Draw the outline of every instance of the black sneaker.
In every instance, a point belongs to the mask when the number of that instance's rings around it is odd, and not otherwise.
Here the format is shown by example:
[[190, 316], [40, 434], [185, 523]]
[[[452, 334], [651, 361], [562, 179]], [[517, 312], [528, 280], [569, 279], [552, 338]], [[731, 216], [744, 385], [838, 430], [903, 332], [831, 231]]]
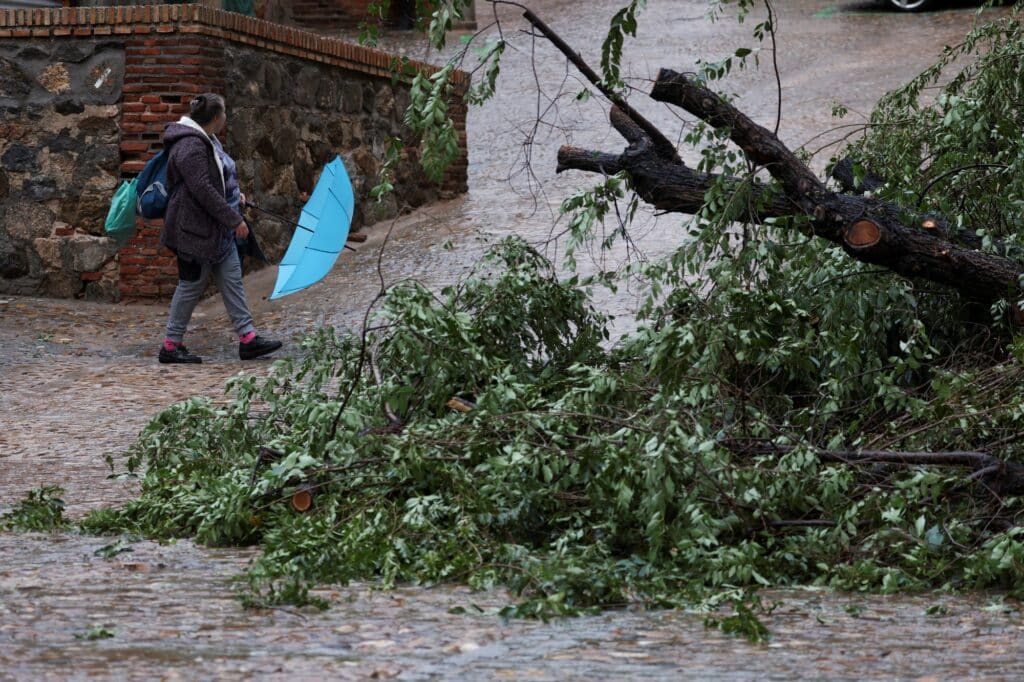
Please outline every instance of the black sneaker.
[[239, 356], [241, 360], [247, 360], [254, 359], [273, 352], [282, 347], [282, 342], [276, 340], [266, 339], [257, 335], [253, 340], [248, 343], [239, 343]]
[[187, 349], [184, 345], [179, 345], [173, 350], [167, 350], [166, 347], [161, 347], [158, 358], [160, 363], [165, 364], [201, 364], [202, 360], [199, 356], [189, 353]]

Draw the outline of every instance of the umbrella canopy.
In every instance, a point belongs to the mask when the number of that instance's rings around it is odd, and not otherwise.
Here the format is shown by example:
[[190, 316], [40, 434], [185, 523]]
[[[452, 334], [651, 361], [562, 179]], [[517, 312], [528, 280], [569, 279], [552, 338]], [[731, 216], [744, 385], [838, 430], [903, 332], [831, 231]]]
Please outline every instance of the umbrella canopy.
[[354, 207], [354, 195], [351, 182], [340, 156], [325, 166], [309, 199], [303, 207], [291, 242], [280, 264], [276, 283], [270, 299], [276, 299], [308, 287], [324, 278], [328, 274], [345, 245], [352, 219]]

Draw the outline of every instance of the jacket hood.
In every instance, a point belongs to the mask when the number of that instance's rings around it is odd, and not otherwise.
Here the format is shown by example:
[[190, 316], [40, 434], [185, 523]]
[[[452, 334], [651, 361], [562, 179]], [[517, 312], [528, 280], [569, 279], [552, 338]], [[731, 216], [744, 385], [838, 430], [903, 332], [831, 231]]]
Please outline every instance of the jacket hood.
[[223, 162], [218, 153], [212, 137], [198, 124], [189, 117], [183, 116], [178, 122], [170, 123], [165, 130], [163, 141], [166, 148], [180, 140], [189, 137], [199, 138], [213, 150], [213, 158], [220, 176], [222, 189], [227, 187], [224, 172]]
[[171, 123], [166, 127], [163, 137], [164, 144], [169, 145], [174, 143], [181, 139], [192, 136], [200, 139], [208, 144], [212, 144], [209, 136], [196, 124], [189, 119], [184, 118], [179, 121]]

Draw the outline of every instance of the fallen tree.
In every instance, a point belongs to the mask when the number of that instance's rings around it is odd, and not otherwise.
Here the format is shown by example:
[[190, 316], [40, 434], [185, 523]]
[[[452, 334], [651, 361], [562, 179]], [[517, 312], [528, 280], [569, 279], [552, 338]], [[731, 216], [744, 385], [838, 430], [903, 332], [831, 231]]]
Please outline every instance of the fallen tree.
[[[808, 217], [810, 233], [842, 247], [847, 254], [862, 262], [879, 265], [907, 277], [918, 277], [954, 288], [966, 296], [986, 302], [1016, 297], [1024, 267], [1016, 260], [979, 250], [980, 240], [972, 230], [954, 234], [947, 221], [931, 215], [912, 215], [890, 202], [834, 193], [770, 131], [758, 124], [693, 77], [662, 68], [650, 92], [652, 99], [678, 107], [727, 134], [756, 168], [765, 168], [783, 189], [783, 197], [761, 197], [766, 190], [758, 188], [735, 218], [750, 222], [799, 214]], [[668, 139], [638, 115], [617, 106], [612, 110], [611, 123], [630, 144], [623, 153], [615, 155], [567, 146], [559, 150], [557, 171], [578, 170], [608, 174], [627, 172], [635, 190], [643, 200], [664, 211], [694, 214], [703, 208], [707, 191], [722, 178], [692, 171], [678, 156], [663, 153], [664, 142], [652, 142], [651, 133], [660, 141]], [[573, 61], [596, 87], [602, 82], [553, 31], [529, 10], [523, 15]], [[1017, 307], [1017, 318], [1024, 320]]]
[[[385, 287], [375, 321], [355, 335], [320, 329], [305, 340], [301, 357], [278, 364], [267, 379], [233, 378], [230, 405], [192, 399], [157, 415], [130, 452], [129, 469], [146, 468], [142, 495], [121, 508], [94, 513], [83, 525], [92, 532], [137, 532], [153, 537], [193, 537], [206, 544], [261, 544], [266, 551], [247, 573], [250, 605], [314, 602], [316, 585], [358, 579], [510, 586], [522, 599], [509, 613], [543, 616], [636, 602], [664, 606], [765, 585], [815, 584], [855, 590], [999, 587], [1024, 595], [1024, 474], [1023, 344], [1015, 340], [998, 302], [1014, 299], [1019, 266], [1006, 256], [1020, 240], [1009, 217], [1024, 194], [1018, 175], [975, 176], [945, 167], [996, 146], [997, 163], [1012, 169], [1023, 166], [1017, 64], [1024, 32], [1013, 14], [998, 26], [979, 29], [967, 51], [978, 65], [970, 78], [952, 78], [934, 111], [898, 94], [882, 102], [906, 122], [900, 128], [880, 126], [853, 150], [877, 173], [873, 196], [834, 192], [774, 136], [690, 77], [663, 70], [652, 93], [723, 131], [769, 179], [758, 183], [745, 162], [698, 171], [687, 167], [663, 135], [608, 87], [613, 123], [630, 145], [619, 155], [563, 148], [558, 166], [618, 177], [565, 202], [582, 234], [625, 195], [622, 182], [661, 210], [698, 214], [687, 241], [665, 260], [637, 270], [650, 291], [633, 332], [611, 343], [608, 321], [575, 278], [563, 279], [545, 256], [522, 240], [508, 239], [491, 251], [470, 278], [437, 294], [414, 282]], [[414, 98], [413, 105], [437, 110], [443, 74]], [[965, 221], [956, 201], [994, 229], [954, 230]], [[953, 142], [935, 134], [935, 118], [949, 117]], [[811, 236], [783, 244], [778, 237], [795, 229]], [[724, 238], [735, 222], [744, 223], [739, 241]], [[978, 123], [1000, 135], [969, 136]], [[931, 174], [918, 184], [908, 168]], [[425, 126], [426, 108], [409, 117]], [[921, 196], [940, 183], [941, 197]], [[854, 191], [863, 173], [850, 171]]]

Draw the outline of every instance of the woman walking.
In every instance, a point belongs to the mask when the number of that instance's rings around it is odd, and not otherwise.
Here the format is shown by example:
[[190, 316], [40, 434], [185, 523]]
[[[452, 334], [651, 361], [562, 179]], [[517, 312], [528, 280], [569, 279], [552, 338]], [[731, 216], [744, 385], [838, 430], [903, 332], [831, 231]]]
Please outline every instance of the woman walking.
[[[160, 363], [200, 363], [202, 358], [189, 352], [182, 342], [189, 320], [212, 275], [239, 337], [239, 355], [242, 360], [257, 358], [277, 350], [283, 343], [257, 335], [245, 296], [235, 238], [245, 239], [250, 232], [239, 210], [241, 199], [236, 174], [230, 187], [216, 136], [226, 125], [226, 108], [223, 98], [215, 94], [203, 94], [191, 101], [191, 114], [167, 126], [163, 139], [165, 147], [170, 149], [167, 173], [171, 192], [160, 242], [177, 255], [179, 281], [172, 299], [165, 337], [159, 356]], [[228, 191], [237, 203], [229, 204]]]

